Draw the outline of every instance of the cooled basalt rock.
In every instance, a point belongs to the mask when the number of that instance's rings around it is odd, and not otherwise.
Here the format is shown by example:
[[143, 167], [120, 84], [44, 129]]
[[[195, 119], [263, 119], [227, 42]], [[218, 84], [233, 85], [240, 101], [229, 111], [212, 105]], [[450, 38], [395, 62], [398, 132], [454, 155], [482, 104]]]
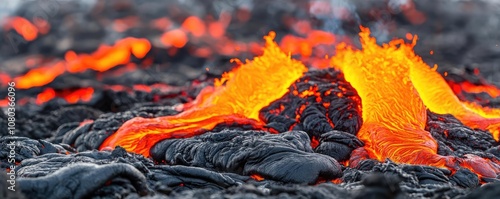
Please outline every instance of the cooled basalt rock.
[[334, 158], [338, 161], [345, 161], [349, 159], [352, 151], [355, 149], [363, 146], [363, 143], [355, 136], [351, 134], [340, 131], [333, 131], [322, 134], [319, 140], [319, 144], [314, 150], [315, 152], [327, 155]]
[[118, 113], [109, 113], [100, 115], [95, 121], [77, 125], [75, 124], [67, 123], [65, 128], [58, 129], [56, 134], [52, 139], [52, 140], [71, 145], [75, 147], [79, 151], [98, 149], [102, 142], [110, 135], [114, 132], [125, 122], [135, 117], [156, 117], [178, 113], [170, 107], [149, 107], [145, 106], [143, 107], [138, 107], [129, 111]]
[[[15, 135], [20, 136], [29, 137], [33, 139], [43, 139], [51, 137], [53, 132], [62, 125], [66, 123], [75, 122], [81, 122], [87, 119], [94, 119], [98, 117], [103, 112], [88, 107], [80, 106], [76, 106], [72, 107], [63, 107], [52, 111], [40, 112], [34, 112], [39, 114], [35, 114], [21, 111], [17, 111], [16, 120], [16, 126]], [[2, 128], [0, 131], [0, 135], [10, 135], [6, 128]], [[3, 112], [0, 115], [1, 121], [6, 121], [6, 118]], [[3, 126], [7, 126], [7, 122], [6, 124], [0, 123]]]
[[60, 169], [55, 172], [42, 177], [32, 178], [19, 178], [17, 181], [23, 193], [29, 198], [73, 198], [77, 199], [89, 197], [94, 194], [97, 190], [106, 185], [110, 181], [118, 177], [127, 179], [134, 187], [136, 192], [137, 192], [141, 195], [146, 195], [149, 191], [146, 184], [146, 178], [139, 171], [129, 164], [120, 163], [104, 165], [98, 165], [86, 163], [77, 163]]
[[452, 183], [461, 187], [468, 188], [475, 188], [480, 185], [480, 182], [478, 176], [474, 173], [467, 169], [458, 169], [454, 174], [450, 176], [451, 183]]
[[313, 153], [308, 136], [305, 132], [293, 131], [280, 134], [270, 134], [266, 132], [252, 131], [239, 131], [226, 130], [219, 132], [209, 132], [203, 135], [182, 139], [170, 139], [159, 142], [151, 149], [152, 156], [155, 161], [178, 165], [185, 165], [208, 168], [218, 171], [227, 172], [231, 172], [246, 175], [257, 174], [267, 179], [291, 183], [304, 183], [311, 184], [316, 182], [319, 178], [328, 179], [334, 179], [342, 175], [341, 167], [335, 159], [324, 155]]
[[[183, 166], [157, 165], [150, 160], [139, 155], [127, 153], [122, 147], [109, 152], [90, 151], [66, 155], [53, 153], [33, 157], [20, 163], [16, 169], [19, 182], [25, 195], [30, 198], [40, 198], [49, 195], [55, 198], [73, 197], [69, 191], [75, 189], [79, 190], [76, 196], [84, 196], [120, 198], [133, 194], [143, 195], [153, 190], [157, 193], [168, 194], [188, 190], [204, 188], [214, 190], [219, 190], [243, 184], [248, 181], [254, 181], [249, 177], [231, 173], [222, 173], [208, 170], [203, 168]], [[266, 180], [261, 183], [273, 184], [277, 183]], [[45, 190], [44, 187], [50, 187], [52, 190]]]
[[486, 184], [477, 189], [473, 191], [469, 194], [466, 196], [462, 198], [464, 199], [486, 199], [495, 198], [499, 196], [500, 194], [500, 183], [496, 182], [498, 183], [494, 183]]
[[360, 190], [354, 197], [356, 199], [375, 198], [398, 199], [407, 198], [408, 196], [401, 192], [401, 189], [399, 185], [400, 179], [394, 176], [389, 175], [385, 175], [378, 173], [380, 174], [373, 174], [369, 175], [363, 179], [361, 183], [363, 184], [365, 188]]
[[221, 173], [197, 167], [193, 167], [178, 165], [174, 166], [162, 165], [157, 165], [159, 166], [150, 167], [150, 171], [148, 174], [148, 180], [154, 181], [153, 186], [155, 190], [168, 190], [173, 191], [172, 186], [176, 191], [189, 190], [197, 188], [203, 188], [219, 190], [241, 184], [250, 179], [250, 177], [237, 175], [228, 173]]
[[[382, 163], [368, 159], [360, 162], [358, 166], [362, 168], [345, 168], [342, 180], [343, 184], [346, 188], [360, 190], [357, 192], [362, 196], [379, 195], [372, 198], [386, 198], [390, 197], [401, 198], [435, 198], [448, 197], [452, 198], [458, 196], [467, 194], [467, 189], [456, 189], [454, 184], [449, 181], [451, 172], [445, 169], [439, 169], [427, 166], [396, 164], [392, 162], [388, 161]], [[370, 187], [375, 190], [369, 190]], [[373, 194], [366, 194], [371, 192]]]
[[[264, 199], [281, 198], [285, 199], [294, 198], [322, 198], [339, 199], [352, 198], [352, 194], [339, 186], [331, 183], [325, 183], [315, 186], [293, 185], [268, 185], [264, 187], [252, 184], [246, 184], [241, 186], [233, 187], [223, 190], [199, 189], [174, 193], [168, 196], [168, 198], [176, 199], [179, 198], [214, 198], [218, 199], [227, 198], [242, 198], [255, 199], [266, 198]], [[160, 195], [155, 195], [153, 196], [142, 197], [142, 199], [155, 199], [166, 198], [166, 196]], [[140, 197], [136, 195], [129, 197], [131, 199], [137, 199]]]
[[67, 145], [63, 144], [53, 144], [49, 142], [42, 140], [36, 140], [24, 137], [0, 137], [0, 147], [5, 150], [0, 150], [0, 160], [4, 160], [0, 162], [1, 168], [5, 169], [9, 167], [12, 163], [7, 161], [11, 153], [11, 149], [13, 149], [15, 161], [18, 163], [26, 159], [30, 159], [45, 154], [63, 154], [75, 151], [73, 148]]
[[428, 111], [428, 118], [425, 130], [429, 131], [433, 137], [438, 141], [438, 154], [443, 155], [447, 155], [462, 156], [466, 154], [473, 154], [489, 158], [495, 157], [494, 152], [494, 148], [498, 145], [489, 132], [469, 128], [465, 126], [452, 115], [440, 115]]

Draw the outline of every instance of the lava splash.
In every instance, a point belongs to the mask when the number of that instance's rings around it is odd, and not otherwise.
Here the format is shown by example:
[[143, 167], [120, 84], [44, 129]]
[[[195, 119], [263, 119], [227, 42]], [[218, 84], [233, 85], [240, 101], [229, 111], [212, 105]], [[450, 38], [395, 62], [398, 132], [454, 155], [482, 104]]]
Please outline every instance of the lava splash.
[[263, 123], [259, 116], [260, 110], [285, 94], [292, 83], [303, 75], [308, 70], [301, 62], [294, 60], [288, 55], [281, 51], [277, 44], [273, 40], [276, 34], [272, 32], [264, 37], [266, 44], [263, 55], [245, 63], [228, 73], [224, 74], [222, 78], [216, 81], [214, 87], [207, 87], [201, 91], [195, 101], [183, 106], [183, 112], [177, 115], [154, 118], [134, 118], [123, 124], [118, 131], [106, 139], [101, 145], [100, 149], [111, 148], [118, 146], [124, 147], [128, 151], [142, 154], [149, 157], [149, 151], [152, 146], [159, 141], [170, 138], [190, 137], [214, 128], [217, 124], [230, 123], [250, 124], [257, 128], [261, 128]]
[[415, 36], [412, 43], [406, 43], [402, 40], [394, 40], [387, 44], [380, 46], [376, 44], [375, 38], [370, 37], [370, 29], [361, 27], [360, 38], [363, 50], [355, 50], [344, 44], [338, 46], [337, 53], [332, 59], [332, 65], [343, 72], [347, 81], [356, 89], [361, 98], [363, 124], [357, 135], [365, 143], [365, 147], [353, 152], [351, 160], [354, 160], [364, 155], [382, 161], [388, 158], [398, 163], [420, 164], [433, 166], [455, 170], [460, 166], [467, 168], [484, 177], [496, 177], [500, 172], [500, 167], [491, 160], [482, 158], [472, 155], [462, 158], [437, 155], [438, 144], [425, 129], [427, 114], [426, 109], [439, 114], [451, 114], [467, 126], [484, 130], [489, 130], [497, 141], [499, 136], [500, 116], [498, 110], [485, 108], [469, 103], [461, 102], [455, 95], [441, 75], [427, 65], [414, 53], [413, 48], [416, 44], [417, 37]]

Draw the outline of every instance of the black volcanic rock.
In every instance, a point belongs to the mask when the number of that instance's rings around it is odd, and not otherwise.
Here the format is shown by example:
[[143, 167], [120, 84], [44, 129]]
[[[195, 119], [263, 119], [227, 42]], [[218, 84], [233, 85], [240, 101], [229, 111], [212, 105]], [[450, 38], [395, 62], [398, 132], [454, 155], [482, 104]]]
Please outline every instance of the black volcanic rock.
[[340, 131], [334, 131], [336, 130], [330, 132], [322, 134], [319, 141], [320, 144], [315, 148], [315, 152], [327, 155], [334, 158], [338, 161], [345, 161], [349, 159], [352, 151], [357, 148], [362, 147], [364, 144], [355, 136], [351, 134]]
[[500, 195], [500, 183], [498, 182], [496, 183], [494, 183], [486, 184], [477, 189], [473, 191], [469, 194], [462, 198], [463, 199], [489, 199], [498, 198]]
[[3, 172], [1, 172], [0, 175], [0, 198], [11, 199], [24, 199], [26, 198], [19, 189], [17, 185], [14, 187], [14, 191], [13, 191], [7, 187], [12, 186], [8, 181], [9, 179], [10, 181], [9, 176], [8, 176]]
[[253, 131], [237, 131], [225, 130], [221, 132], [209, 132], [205, 134], [191, 138], [165, 140], [158, 143], [151, 149], [151, 153], [154, 160], [160, 162], [164, 161], [169, 164], [185, 165], [208, 168], [224, 172], [232, 172], [244, 175], [258, 174], [266, 179], [275, 180], [290, 183], [304, 183], [311, 184], [316, 182], [319, 178], [328, 179], [334, 179], [342, 175], [341, 167], [335, 159], [324, 155], [313, 153], [308, 136], [305, 132], [293, 131], [280, 134], [270, 134], [265, 132]]
[[378, 173], [380, 174], [373, 174], [368, 176], [362, 180], [362, 184], [366, 187], [364, 189], [360, 190], [358, 194], [353, 198], [358, 199], [396, 199], [396, 198], [400, 199], [405, 198], [401, 191], [399, 185], [400, 179], [394, 176], [389, 175], [385, 175]]
[[478, 184], [480, 183], [479, 178], [476, 174], [467, 169], [458, 169], [450, 178], [451, 182], [465, 188], [475, 188], [480, 185]]
[[144, 195], [149, 192], [144, 175], [132, 166], [128, 164], [121, 163], [104, 165], [98, 165], [87, 163], [77, 163], [63, 168], [46, 176], [35, 178], [21, 178], [17, 180], [22, 191], [28, 198], [51, 198], [56, 199], [61, 198], [72, 198], [79, 199], [89, 197], [111, 180], [118, 177], [128, 179], [138, 193]]

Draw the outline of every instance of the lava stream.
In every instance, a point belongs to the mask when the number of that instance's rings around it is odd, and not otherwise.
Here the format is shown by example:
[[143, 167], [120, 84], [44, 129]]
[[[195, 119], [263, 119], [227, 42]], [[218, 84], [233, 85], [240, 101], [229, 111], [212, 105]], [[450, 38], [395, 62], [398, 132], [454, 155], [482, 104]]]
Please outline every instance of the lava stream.
[[[475, 105], [460, 102], [443, 78], [434, 70], [427, 65], [413, 52], [413, 48], [416, 43], [416, 36], [411, 44], [407, 44], [402, 40], [396, 40], [381, 46], [377, 45], [375, 39], [369, 36], [369, 29], [361, 27], [360, 38], [363, 50], [354, 50], [346, 45], [338, 45], [337, 53], [332, 59], [332, 65], [343, 71], [346, 79], [357, 91], [361, 98], [363, 124], [357, 136], [365, 143], [365, 149], [369, 157], [382, 161], [388, 158], [398, 163], [420, 164], [448, 168], [455, 170], [459, 166], [467, 168], [484, 177], [496, 177], [500, 172], [500, 167], [490, 160], [471, 155], [464, 158], [437, 155], [438, 144], [428, 132], [424, 130], [427, 116], [426, 108], [440, 114], [451, 114], [471, 128], [478, 128], [490, 131], [497, 141], [500, 122], [500, 115], [497, 109], [488, 109]], [[360, 155], [359, 150], [353, 156]], [[355, 159], [360, 157], [350, 157]]]
[[106, 139], [102, 144], [100, 149], [120, 146], [129, 151], [149, 156], [149, 149], [158, 141], [169, 138], [189, 137], [214, 128], [217, 124], [233, 122], [251, 124], [257, 127], [264, 125], [259, 116], [259, 111], [273, 101], [280, 98], [288, 91], [288, 87], [308, 70], [301, 62], [292, 59], [280, 50], [277, 44], [273, 40], [276, 34], [272, 32], [265, 37], [266, 43], [263, 55], [245, 63], [229, 73], [225, 74], [222, 79], [215, 82], [215, 87], [207, 87], [200, 93], [195, 101], [183, 107], [184, 111], [178, 115], [147, 119], [148, 118], [134, 118], [124, 123], [117, 132]]

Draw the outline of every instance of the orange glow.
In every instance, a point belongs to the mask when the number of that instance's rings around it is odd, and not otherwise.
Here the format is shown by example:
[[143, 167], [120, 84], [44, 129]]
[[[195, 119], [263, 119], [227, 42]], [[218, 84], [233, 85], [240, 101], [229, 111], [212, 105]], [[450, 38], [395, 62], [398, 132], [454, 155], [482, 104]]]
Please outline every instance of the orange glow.
[[293, 54], [300, 54], [304, 57], [310, 57], [313, 52], [313, 48], [319, 45], [331, 45], [335, 44], [336, 39], [334, 34], [318, 30], [313, 30], [308, 33], [306, 38], [298, 37], [291, 35], [287, 35], [283, 37], [280, 43], [280, 46], [285, 52]]
[[212, 50], [210, 48], [206, 47], [199, 47], [201, 48], [197, 48], [193, 54], [198, 57], [202, 57], [207, 58], [211, 56], [212, 54]]
[[65, 96], [61, 96], [69, 103], [72, 104], [79, 102], [79, 101], [86, 102], [90, 101], [94, 92], [94, 89], [92, 88], [81, 88], [77, 90], [63, 95]]
[[330, 67], [330, 63], [329, 59], [325, 59], [315, 58], [316, 59], [312, 59], [310, 63], [311, 67], [313, 67], [319, 69], [325, 69], [329, 67]]
[[34, 25], [28, 20], [24, 18], [16, 16], [8, 19], [4, 27], [4, 29], [8, 30], [12, 28], [19, 34], [27, 41], [32, 41], [36, 39], [38, 35], [38, 30], [36, 26]]
[[500, 89], [494, 86], [495, 85], [488, 84], [476, 85], [469, 82], [462, 82], [458, 83], [452, 82], [448, 82], [448, 83], [453, 90], [455, 94], [458, 94], [462, 92], [473, 93], [480, 93], [484, 92], [494, 98], [500, 97]]
[[310, 31], [306, 38], [309, 43], [314, 46], [323, 44], [326, 45], [333, 45], [336, 40], [335, 35], [334, 35], [331, 33], [323, 31], [317, 30], [312, 30], [314, 31]]
[[311, 143], [310, 144], [313, 149], [314, 149], [320, 144], [318, 139], [317, 138], [313, 136], [311, 139]]
[[122, 40], [120, 41], [126, 43], [124, 44], [125, 46], [129, 45], [132, 53], [134, 56], [140, 59], [144, 58], [151, 48], [151, 44], [150, 43], [147, 39], [143, 39], [131, 38], [130, 37]]
[[50, 31], [50, 27], [51, 29], [50, 23], [45, 20], [41, 18], [34, 18], [34, 25], [38, 30], [40, 34], [46, 34]]
[[163, 44], [168, 47], [172, 46], [177, 48], [181, 48], [185, 46], [188, 41], [188, 38], [186, 34], [183, 30], [179, 29], [175, 29], [164, 33], [161, 37], [160, 39]]
[[60, 61], [55, 64], [51, 66], [46, 66], [30, 70], [29, 72], [22, 76], [14, 78], [15, 84], [16, 82], [16, 87], [22, 89], [27, 89], [33, 87], [42, 86], [47, 84], [51, 82], [59, 75], [65, 72], [65, 63], [62, 61]]
[[87, 102], [91, 100], [94, 92], [94, 88], [81, 88], [76, 90], [70, 91], [69, 90], [59, 91], [56, 92], [55, 90], [51, 88], [47, 88], [42, 92], [38, 94], [35, 102], [39, 105], [47, 102], [52, 99], [56, 97], [60, 97], [66, 100], [68, 103], [73, 104], [81, 101], [83, 102]]
[[305, 35], [311, 31], [312, 30], [312, 26], [309, 20], [301, 20], [299, 21], [292, 26], [294, 27], [292, 27], [294, 31], [301, 35]]
[[152, 88], [150, 86], [144, 85], [134, 85], [133, 88], [134, 90], [138, 90], [146, 92], [151, 92]]
[[9, 75], [4, 73], [0, 73], [0, 85], [7, 85], [11, 80], [10, 76]]
[[214, 38], [221, 38], [225, 33], [225, 27], [223, 23], [221, 22], [213, 22], [209, 24], [209, 31], [210, 35]]
[[415, 25], [424, 23], [426, 21], [426, 17], [425, 14], [416, 9], [416, 7], [413, 1], [414, 0], [410, 0], [405, 4], [401, 6], [403, 13], [406, 18], [410, 23], [415, 24]]
[[[82, 56], [82, 62], [81, 62], [76, 65], [80, 66], [84, 65], [79, 69], [82, 71], [86, 70], [87, 68], [86, 66], [98, 71], [104, 71], [108, 70], [113, 67], [121, 64], [125, 64], [129, 62], [130, 62], [130, 53], [128, 49], [119, 48], [112, 50], [110, 48], [106, 48], [105, 53], [103, 51], [102, 58], [100, 55], [97, 59], [87, 58], [86, 56]], [[90, 62], [88, 65], [84, 63], [86, 62]], [[76, 66], [71, 64], [70, 64], [70, 66]], [[93, 65], [89, 64], [93, 63]]]
[[0, 102], [0, 107], [5, 107], [9, 105], [10, 101], [7, 99], [1, 99]]
[[342, 183], [342, 179], [340, 178], [338, 178], [330, 181], [333, 183], [336, 184], [341, 184]]
[[[142, 39], [129, 37], [120, 40], [113, 46], [101, 45], [93, 54], [78, 54], [73, 51], [68, 51], [65, 55], [65, 61], [57, 61], [54, 65], [44, 66], [38, 68], [32, 69], [22, 76], [14, 78], [17, 87], [23, 89], [45, 85], [53, 81], [58, 76], [62, 74], [66, 71], [73, 73], [81, 72], [90, 69], [102, 72], [117, 66], [126, 64], [130, 62], [131, 54], [138, 58], [144, 58], [151, 48], [151, 43], [146, 39]], [[31, 61], [27, 61], [27, 65], [31, 63]]]
[[261, 181], [265, 179], [265, 178], [257, 174], [251, 174], [250, 177], [255, 180], [257, 181]]
[[310, 46], [305, 41], [305, 39], [301, 38], [291, 35], [287, 35], [282, 38], [282, 39], [280, 43], [280, 46], [285, 52], [293, 54], [300, 54], [304, 56], [307, 56], [311, 54]]
[[418, 36], [414, 36], [412, 44], [407, 44], [402, 40], [395, 40], [382, 46], [377, 45], [375, 39], [369, 36], [369, 29], [361, 27], [362, 31], [360, 35], [363, 50], [354, 50], [346, 45], [338, 45], [337, 54], [332, 59], [332, 65], [343, 71], [346, 79], [357, 91], [362, 100], [362, 112], [363, 124], [357, 135], [365, 144], [364, 148], [368, 153], [368, 157], [382, 161], [388, 158], [398, 163], [421, 164], [439, 167], [446, 167], [454, 170], [458, 165], [469, 168], [481, 176], [494, 177], [500, 172], [500, 167], [489, 160], [471, 156], [464, 158], [437, 155], [437, 142], [424, 130], [427, 117], [426, 107], [438, 114], [451, 114], [468, 126], [474, 128], [488, 129], [497, 139], [500, 122], [500, 115], [495, 115], [496, 111], [488, 110], [490, 118], [483, 115], [458, 100], [441, 75], [424, 63], [413, 51]]
[[406, 35], [405, 36], [407, 40], [412, 40], [413, 39], [413, 35], [410, 33], [406, 33]]
[[92, 54], [81, 54], [79, 55], [72, 51], [68, 51], [65, 56], [67, 63], [67, 70], [72, 73], [81, 72], [90, 69], [102, 72], [110, 69], [117, 66], [129, 63], [131, 55], [133, 55], [138, 58], [142, 58], [150, 51], [151, 45], [149, 41], [145, 39], [142, 39], [129, 37], [120, 40], [116, 42], [114, 46], [102, 45]]
[[169, 18], [165, 17], [160, 18], [156, 19], [151, 22], [151, 26], [152, 26], [159, 30], [165, 30], [171, 27], [173, 23], [172, 22]]
[[263, 55], [245, 63], [222, 77], [214, 87], [208, 87], [202, 90], [194, 102], [182, 107], [183, 112], [178, 115], [154, 118], [134, 118], [125, 123], [112, 135], [103, 142], [100, 149], [106, 149], [121, 146], [129, 151], [149, 156], [149, 150], [154, 144], [163, 139], [193, 136], [214, 128], [217, 124], [226, 123], [235, 123], [250, 124], [257, 128], [263, 128], [263, 123], [259, 117], [259, 111], [273, 101], [280, 98], [288, 91], [288, 87], [307, 70], [305, 66], [281, 51], [273, 40], [276, 33], [272, 32], [267, 36], [265, 36], [266, 44]]
[[181, 26], [183, 28], [192, 34], [196, 37], [200, 37], [204, 35], [206, 31], [205, 23], [199, 18], [195, 16], [191, 16], [187, 18], [184, 21]]
[[114, 20], [113, 27], [114, 30], [118, 32], [123, 32], [133, 27], [139, 22], [139, 18], [136, 16], [129, 16], [127, 17], [126, 17]]
[[79, 126], [81, 126], [79, 127], [83, 126], [87, 124], [90, 124], [94, 122], [94, 120], [90, 119], [85, 119], [84, 121], [80, 122]]
[[37, 95], [36, 104], [40, 105], [54, 98], [56, 95], [55, 91], [51, 88], [47, 88], [49, 89], [46, 89], [41, 93]]
[[248, 22], [246, 21], [250, 20], [251, 16], [251, 11], [245, 8], [241, 8], [237, 11], [237, 15], [236, 17], [239, 22]]

